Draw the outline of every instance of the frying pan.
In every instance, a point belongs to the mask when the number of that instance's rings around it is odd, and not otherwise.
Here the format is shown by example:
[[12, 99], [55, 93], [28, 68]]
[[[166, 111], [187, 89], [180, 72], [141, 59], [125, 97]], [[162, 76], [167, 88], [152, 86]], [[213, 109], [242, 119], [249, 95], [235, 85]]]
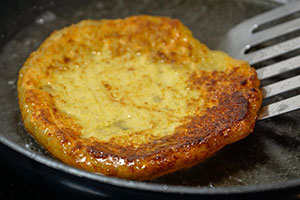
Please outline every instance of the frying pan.
[[[292, 197], [300, 193], [300, 110], [266, 120], [257, 122], [254, 132], [247, 138], [225, 148], [209, 160], [190, 169], [183, 170], [149, 181], [140, 182], [108, 177], [91, 173], [68, 166], [54, 158], [35, 142], [31, 136], [26, 132], [21, 121], [18, 105], [16, 85], [18, 71], [30, 53], [35, 50], [52, 31], [87, 18], [97, 19], [126, 17], [131, 15], [144, 14], [167, 16], [179, 19], [192, 30], [196, 38], [214, 49], [226, 31], [241, 21], [278, 6], [287, 1], [231, 0], [136, 0], [129, 1], [115, 0], [91, 1], [67, 0], [63, 1], [55, 0], [23, 1], [13, 0], [0, 3], [0, 17], [1, 21], [0, 36], [0, 147], [1, 159], [34, 182], [48, 189], [59, 196], [94, 198], [141, 198], [182, 199], [189, 198], [194, 199], [202, 197], [206, 199], [222, 199], [226, 198], [235, 199], [256, 199], [268, 197]], [[283, 95], [275, 98], [284, 98]]]

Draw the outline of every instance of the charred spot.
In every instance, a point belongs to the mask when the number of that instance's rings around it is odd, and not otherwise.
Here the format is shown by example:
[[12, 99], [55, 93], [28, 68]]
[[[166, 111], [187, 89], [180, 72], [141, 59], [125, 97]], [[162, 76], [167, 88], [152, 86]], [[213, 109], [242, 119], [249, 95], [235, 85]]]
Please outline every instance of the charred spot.
[[104, 153], [105, 152], [99, 150], [96, 146], [91, 146], [87, 148], [87, 152], [91, 155], [96, 158], [104, 158], [108, 156]]
[[193, 85], [201, 85], [209, 79], [209, 77], [207, 76], [201, 76], [197, 77], [199, 76], [194, 72], [193, 72], [189, 79], [191, 83], [192, 81]]
[[[98, 143], [100, 142], [94, 142], [93, 144], [89, 146], [86, 150], [88, 154], [96, 158], [100, 158], [115, 157], [115, 156], [120, 157], [117, 153], [110, 149], [111, 146], [112, 145], [104, 142]], [[119, 149], [119, 145], [118, 148], [117, 146], [115, 150], [117, 150]]]
[[48, 111], [41, 109], [39, 114], [38, 117], [42, 122], [43, 120], [43, 123], [48, 124], [52, 124], [52, 122], [53, 121], [49, 120], [50, 113]]
[[215, 79], [211, 80], [211, 82], [209, 84], [215, 85], [217, 82], [217, 80], [213, 80]]
[[83, 146], [79, 141], [71, 150], [71, 152], [74, 152], [78, 150], [81, 150]]
[[157, 52], [158, 57], [164, 60], [167, 60], [167, 57], [165, 53], [160, 51]]
[[241, 86], [242, 85], [246, 85], [247, 83], [247, 79], [243, 79], [245, 80], [240, 81]]
[[133, 153], [128, 154], [126, 156], [126, 161], [127, 159], [130, 163], [131, 162], [135, 160], [140, 158], [141, 156], [137, 154]]
[[193, 139], [190, 143], [191, 146], [200, 144], [204, 142], [205, 140], [205, 138], [201, 137], [195, 137], [197, 138], [193, 138]]
[[65, 133], [64, 132], [60, 130], [56, 130], [56, 136], [60, 138], [60, 142], [63, 144], [68, 142], [68, 140]]
[[248, 112], [248, 102], [246, 98], [245, 98], [241, 92], [236, 91], [232, 94], [231, 99], [232, 97], [232, 103], [233, 107], [232, 107], [229, 105], [226, 106], [229, 107], [233, 110], [230, 111], [234, 112], [234, 116], [235, 121], [239, 121], [243, 119], [246, 115]]
[[188, 42], [187, 47], [189, 51], [189, 56], [193, 56], [192, 55], [193, 46], [189, 43]]
[[215, 77], [219, 75], [220, 74], [217, 74], [221, 72], [213, 71], [212, 74], [213, 77]]
[[65, 135], [67, 135], [73, 139], [76, 140], [79, 134], [80, 136], [80, 133], [79, 132], [75, 132], [73, 129], [69, 128], [63, 128], [61, 129], [64, 134], [65, 132]]
[[159, 154], [155, 156], [155, 160], [162, 160], [163, 159], [161, 155], [159, 155]]
[[47, 65], [47, 71], [55, 69], [55, 68], [51, 63], [48, 67]]
[[68, 57], [64, 56], [63, 58], [63, 62], [66, 64], [68, 64], [71, 59]]

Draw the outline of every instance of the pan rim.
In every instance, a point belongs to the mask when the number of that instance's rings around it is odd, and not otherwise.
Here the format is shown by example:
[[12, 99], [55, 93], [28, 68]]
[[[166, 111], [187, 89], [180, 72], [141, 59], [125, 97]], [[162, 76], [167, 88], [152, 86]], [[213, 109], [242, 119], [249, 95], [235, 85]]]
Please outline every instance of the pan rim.
[[68, 174], [73, 175], [79, 178], [85, 178], [102, 183], [134, 190], [146, 191], [155, 192], [160, 192], [173, 194], [190, 195], [226, 195], [252, 193], [266, 192], [270, 192], [275, 190], [286, 189], [296, 187], [300, 187], [300, 179], [292, 179], [287, 181], [283, 181], [265, 184], [255, 185], [233, 186], [224, 187], [192, 186], [166, 185], [168, 184], [152, 183], [138, 181], [122, 179], [114, 177], [110, 177], [82, 170], [68, 165], [61, 162], [57, 160], [52, 160], [48, 157], [29, 150], [24, 147], [20, 146], [16, 143], [5, 138], [5, 136], [0, 136], [0, 143], [25, 156], [37, 162], [53, 169], [61, 171]]

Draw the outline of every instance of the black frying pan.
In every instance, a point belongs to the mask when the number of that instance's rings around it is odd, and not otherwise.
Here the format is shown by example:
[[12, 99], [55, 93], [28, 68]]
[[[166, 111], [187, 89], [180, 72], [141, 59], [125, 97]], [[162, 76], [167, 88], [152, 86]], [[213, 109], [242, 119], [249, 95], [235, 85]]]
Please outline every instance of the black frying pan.
[[26, 59], [52, 31], [87, 18], [95, 19], [125, 17], [130, 15], [143, 14], [160, 15], [178, 18], [193, 31], [194, 35], [211, 48], [215, 48], [224, 33], [236, 24], [248, 18], [280, 5], [282, 1], [249, 0], [141, 0], [125, 1], [121, 0], [89, 1], [72, 0], [68, 1], [16, 1], [1, 2], [0, 13], [1, 24], [0, 33], [0, 147], [1, 159], [8, 163], [33, 181], [60, 195], [71, 195], [75, 197], [112, 197], [149, 198], [158, 197], [168, 199], [198, 198], [203, 197], [216, 199], [225, 197], [233, 199], [247, 198], [280, 197], [291, 197], [300, 193], [300, 111], [296, 111], [263, 121], [257, 122], [254, 133], [245, 139], [227, 147], [205, 162], [188, 170], [182, 170], [151, 181], [144, 182], [132, 181], [98, 175], [70, 167], [53, 158], [45, 151], [27, 134], [21, 122], [17, 99], [16, 84], [18, 71]]

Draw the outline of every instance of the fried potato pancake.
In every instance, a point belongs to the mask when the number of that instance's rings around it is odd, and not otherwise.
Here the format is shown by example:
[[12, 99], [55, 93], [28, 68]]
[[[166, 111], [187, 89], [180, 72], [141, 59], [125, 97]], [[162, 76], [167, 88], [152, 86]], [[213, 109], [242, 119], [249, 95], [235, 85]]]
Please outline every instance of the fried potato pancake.
[[187, 168], [205, 160], [226, 145], [240, 140], [253, 131], [258, 110], [261, 105], [262, 98], [256, 71], [245, 62], [233, 59], [223, 52], [209, 50], [206, 46], [193, 37], [192, 32], [178, 20], [165, 17], [143, 16], [134, 16], [123, 19], [109, 20], [86, 20], [54, 32], [44, 41], [38, 49], [29, 56], [19, 73], [18, 88], [19, 103], [25, 127], [51, 154], [69, 165], [110, 176], [139, 180], [152, 179], [183, 168]]

